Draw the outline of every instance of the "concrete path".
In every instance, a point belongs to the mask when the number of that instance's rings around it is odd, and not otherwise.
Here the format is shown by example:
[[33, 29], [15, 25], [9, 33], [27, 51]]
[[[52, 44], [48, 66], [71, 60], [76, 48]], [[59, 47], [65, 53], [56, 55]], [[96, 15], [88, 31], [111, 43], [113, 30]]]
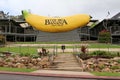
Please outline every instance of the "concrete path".
[[[120, 52], [120, 48], [90, 48], [87, 50], [88, 52], [97, 51], [95, 50], [103, 51], [116, 52]], [[80, 48], [75, 49], [71, 48], [67, 48], [63, 51], [66, 52], [80, 52], [81, 51]], [[51, 48], [47, 49], [51, 52], [53, 52], [55, 50]], [[64, 52], [60, 49], [61, 48], [57, 49], [57, 52]], [[38, 48], [38, 52], [39, 50], [41, 48]]]
[[90, 76], [94, 76], [94, 75], [88, 72], [84, 72], [72, 71], [64, 71], [52, 70], [38, 70], [31, 73], [37, 73], [44, 74], [42, 73], [47, 74], [54, 74], [52, 75], [57, 74], [62, 75], [60, 74], [65, 75], [82, 75], [80, 76], [84, 75], [88, 76], [86, 75]]
[[57, 57], [54, 59], [53, 64], [54, 62], [53, 67], [52, 65], [50, 69], [56, 70], [60, 70], [71, 71], [82, 71], [82, 67], [80, 65], [77, 61], [74, 55], [69, 53], [65, 54], [67, 53], [60, 53], [62, 54], [57, 54]]
[[66, 53], [60, 53], [62, 54], [58, 54], [56, 58], [54, 59], [53, 64], [54, 62], [53, 66], [50, 66], [52, 67], [48, 69], [50, 70], [39, 70], [32, 72], [35, 73], [44, 73], [53, 74], [57, 74], [72, 75], [87, 75], [91, 76], [92, 74], [88, 72], [82, 72], [82, 67], [81, 66], [77, 61], [77, 60], [73, 54], [68, 54], [70, 53], [64, 54]]

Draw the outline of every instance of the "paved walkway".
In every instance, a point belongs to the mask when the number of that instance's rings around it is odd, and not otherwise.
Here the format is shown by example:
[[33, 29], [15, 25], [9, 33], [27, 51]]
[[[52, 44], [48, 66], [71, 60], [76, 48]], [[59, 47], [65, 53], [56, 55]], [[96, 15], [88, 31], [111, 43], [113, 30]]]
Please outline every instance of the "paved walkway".
[[[109, 51], [114, 52], [120, 52], [120, 48], [90, 48], [89, 47], [88, 52], [90, 51], [90, 52], [98, 50], [101, 51], [106, 51], [111, 52]], [[81, 49], [79, 48], [75, 49], [71, 48], [67, 48], [63, 51], [66, 52], [81, 52]], [[49, 48], [47, 49], [51, 52], [55, 51], [54, 50], [55, 49]], [[58, 52], [63, 52], [60, 48], [56, 50]], [[38, 48], [38, 52], [40, 49], [42, 48]]]
[[81, 75], [82, 76], [83, 75], [94, 76], [94, 75], [88, 72], [84, 72], [72, 71], [64, 71], [52, 70], [38, 70], [31, 73], [37, 73], [44, 74], [42, 73], [47, 74], [57, 74], [62, 75], [60, 74], [65, 75]]
[[72, 71], [82, 71], [82, 67], [80, 65], [77, 61], [74, 55], [72, 54], [66, 53], [68, 54], [64, 53], [60, 53], [62, 54], [57, 54], [57, 57], [55, 58], [53, 63], [55, 64], [49, 69], [58, 70]]
[[[60, 46], [64, 44], [10, 44], [6, 46], [10, 47], [21, 46], [54, 46], [52, 47], [56, 46]], [[63, 45], [69, 46], [82, 45], [84, 44], [65, 44]], [[87, 45], [89, 44], [85, 44], [83, 45]]]
[[39, 70], [32, 72], [35, 73], [42, 73], [57, 74], [62, 74], [77, 75], [93, 75], [87, 72], [82, 72], [82, 69], [80, 65], [77, 61], [74, 55], [72, 54], [66, 53], [68, 54], [62, 53], [60, 54], [58, 54], [56, 58], [55, 57], [53, 64], [54, 62], [53, 66], [50, 66], [52, 67], [48, 70]]
[[72, 75], [87, 75], [91, 76], [92, 74], [88, 72], [82, 72], [82, 68], [78, 62], [77, 61], [74, 55], [72, 54], [66, 53], [68, 54], [63, 53], [62, 54], [58, 54], [54, 61], [54, 65], [52, 66], [51, 67], [49, 70], [39, 70], [32, 72], [35, 73], [42, 73], [53, 74], [57, 74]]

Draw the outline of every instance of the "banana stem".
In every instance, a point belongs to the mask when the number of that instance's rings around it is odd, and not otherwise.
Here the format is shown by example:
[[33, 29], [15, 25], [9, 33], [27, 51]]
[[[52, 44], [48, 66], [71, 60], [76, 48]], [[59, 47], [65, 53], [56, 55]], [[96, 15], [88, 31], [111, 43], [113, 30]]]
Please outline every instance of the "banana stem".
[[24, 10], [22, 10], [22, 14], [25, 19], [30, 13], [28, 11]]

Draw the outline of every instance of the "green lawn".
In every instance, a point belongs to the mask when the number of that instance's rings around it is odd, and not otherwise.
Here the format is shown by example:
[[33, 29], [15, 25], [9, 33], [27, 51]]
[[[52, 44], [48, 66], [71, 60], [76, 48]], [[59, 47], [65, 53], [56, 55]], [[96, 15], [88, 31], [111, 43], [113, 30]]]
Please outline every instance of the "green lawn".
[[[37, 49], [43, 47], [41, 46], [37, 46], [33, 47], [29, 46], [23, 47], [20, 46], [16, 47], [0, 47], [0, 52], [7, 51], [17, 53], [24, 53], [37, 54]], [[93, 43], [89, 43], [88, 46], [89, 44], [88, 48], [120, 48], [120, 45], [107, 44]], [[72, 46], [66, 46], [66, 48], [73, 48], [71, 49], [76, 48], [81, 48], [81, 46], [77, 44], [73, 45], [75, 46], [71, 45]], [[54, 46], [42, 46], [49, 50], [49, 48], [53, 48], [54, 50]], [[61, 48], [61, 46], [57, 46], [57, 48]], [[25, 43], [26, 43], [26, 42], [25, 41]], [[30, 43], [30, 42], [29, 41], [29, 43]], [[86, 44], [87, 44], [87, 43], [86, 42]]]
[[36, 54], [37, 52], [37, 48], [35, 47], [2, 47], [1, 49], [0, 47], [0, 52], [5, 51], [17, 53], [27, 53]]
[[10, 68], [4, 67], [0, 67], [0, 71], [4, 71], [17, 72], [30, 72], [35, 71], [35, 69], [31, 69], [19, 68]]
[[97, 43], [89, 43], [89, 48], [120, 48], [120, 45], [110, 44]]
[[113, 72], [115, 73], [109, 72], [90, 72], [93, 74], [97, 76], [120, 76], [120, 73], [119, 73], [115, 72], [117, 73]]
[[[95, 43], [85, 42], [87, 43], [83, 42], [15, 42], [15, 44], [71, 44], [75, 45], [82, 44], [89, 44], [89, 48], [120, 48], [120, 45], [111, 44], [99, 43]], [[68, 46], [68, 48], [71, 48], [71, 46]], [[72, 47], [73, 47], [73, 46], [72, 45]]]

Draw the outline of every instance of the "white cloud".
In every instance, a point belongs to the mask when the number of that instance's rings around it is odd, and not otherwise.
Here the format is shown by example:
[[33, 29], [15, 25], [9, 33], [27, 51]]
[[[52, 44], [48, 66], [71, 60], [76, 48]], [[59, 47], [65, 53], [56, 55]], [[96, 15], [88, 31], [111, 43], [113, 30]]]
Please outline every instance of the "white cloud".
[[84, 13], [92, 15], [95, 18], [99, 18], [97, 19], [104, 18], [105, 18], [107, 14], [107, 13], [109, 10], [111, 14], [110, 17], [114, 15], [120, 11], [120, 0], [0, 0], [0, 10], [4, 10], [6, 12], [10, 12], [10, 14], [15, 15], [21, 14], [21, 10], [28, 9], [26, 10], [30, 9], [32, 12], [33, 13], [41, 15], [49, 16], [47, 15], [56, 16], [64, 16], [76, 14]]

